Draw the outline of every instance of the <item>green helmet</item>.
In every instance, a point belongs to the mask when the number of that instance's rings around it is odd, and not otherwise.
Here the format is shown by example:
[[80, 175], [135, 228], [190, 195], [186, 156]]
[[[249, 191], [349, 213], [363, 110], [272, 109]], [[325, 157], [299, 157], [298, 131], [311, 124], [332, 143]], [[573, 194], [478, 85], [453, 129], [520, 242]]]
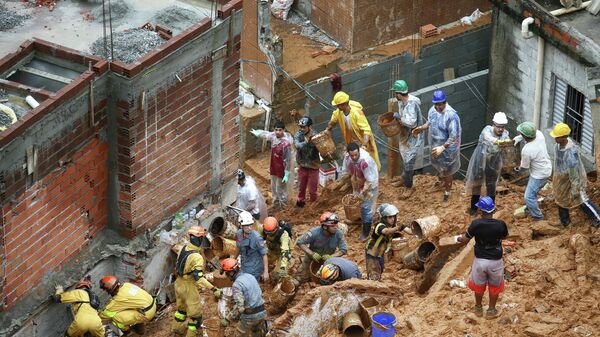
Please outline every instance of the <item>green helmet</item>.
[[397, 92], [404, 94], [407, 94], [408, 92], [408, 87], [407, 83], [403, 80], [398, 80], [396, 81], [395, 81], [391, 89], [392, 91]]
[[524, 136], [528, 138], [535, 138], [536, 134], [536, 130], [535, 125], [531, 122], [527, 121], [522, 123], [518, 125], [517, 130], [520, 133]]

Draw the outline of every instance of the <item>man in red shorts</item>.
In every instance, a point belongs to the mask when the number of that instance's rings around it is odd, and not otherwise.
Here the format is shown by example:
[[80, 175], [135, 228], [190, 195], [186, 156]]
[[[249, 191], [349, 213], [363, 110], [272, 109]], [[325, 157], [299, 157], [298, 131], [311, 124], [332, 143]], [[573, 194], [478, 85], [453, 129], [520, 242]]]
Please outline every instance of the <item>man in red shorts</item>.
[[499, 294], [504, 288], [504, 267], [502, 258], [503, 252], [501, 240], [508, 235], [508, 230], [505, 222], [493, 218], [493, 214], [495, 207], [493, 200], [487, 196], [483, 196], [476, 204], [482, 215], [480, 219], [477, 219], [472, 222], [465, 234], [456, 236], [457, 242], [465, 243], [474, 237], [476, 242], [474, 249], [475, 256], [468, 285], [469, 288], [474, 291], [476, 304], [475, 303], [474, 311], [477, 316], [482, 317], [483, 313], [482, 300], [487, 286], [489, 295], [489, 304], [486, 314], [486, 319], [493, 319], [499, 315], [496, 305]]

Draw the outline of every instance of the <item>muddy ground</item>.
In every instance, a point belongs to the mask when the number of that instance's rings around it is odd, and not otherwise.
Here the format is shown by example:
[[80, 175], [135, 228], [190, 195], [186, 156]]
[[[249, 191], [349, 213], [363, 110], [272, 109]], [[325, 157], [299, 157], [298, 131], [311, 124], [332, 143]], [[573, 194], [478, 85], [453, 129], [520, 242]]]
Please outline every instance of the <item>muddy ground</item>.
[[[397, 317], [396, 336], [597, 336], [600, 332], [599, 304], [600, 292], [598, 285], [600, 270], [597, 262], [600, 257], [600, 231], [594, 229], [579, 210], [572, 211], [572, 224], [566, 229], [552, 225], [558, 223], [557, 209], [547, 191], [542, 207], [548, 221], [535, 223], [527, 219], [513, 220], [511, 212], [522, 204], [522, 186], [506, 185], [507, 191], [497, 197], [498, 209], [497, 215], [507, 221], [513, 246], [506, 248], [504, 259], [507, 274], [506, 289], [501, 295], [499, 305], [503, 312], [494, 321], [472, 315], [473, 297], [471, 290], [437, 283], [427, 293], [419, 294], [416, 287], [422, 283], [423, 272], [404, 269], [401, 262], [388, 260], [383, 277], [383, 285], [395, 288], [402, 300], [393, 302], [393, 311]], [[472, 219], [466, 212], [469, 198], [462, 193], [462, 181], [455, 181], [449, 203], [442, 204], [442, 192], [436, 191], [434, 184], [437, 178], [427, 175], [420, 175], [415, 178], [416, 192], [407, 200], [399, 198], [400, 188], [392, 187], [387, 177], [380, 180], [381, 191], [378, 203], [387, 202], [395, 204], [400, 210], [399, 221], [406, 224], [415, 219], [435, 214], [441, 219], [439, 236], [458, 234], [464, 231]], [[313, 226], [313, 222], [325, 210], [335, 211], [344, 219], [344, 211], [341, 202], [342, 193], [320, 188], [318, 201], [301, 210], [291, 206], [271, 214], [293, 224], [295, 238]], [[358, 263], [365, 273], [364, 245], [357, 241], [361, 226], [351, 224], [347, 239], [349, 246], [348, 258]], [[265, 173], [269, 159], [264, 156], [247, 162], [247, 173], [255, 177], [268, 200], [269, 188]], [[471, 260], [458, 264], [453, 264], [452, 258], [460, 253], [460, 248], [441, 271], [439, 278], [467, 281]], [[159, 319], [152, 324], [150, 336], [171, 336], [169, 329], [173, 308], [169, 307], [159, 314]], [[302, 285], [289, 308], [300, 302], [316, 284]], [[207, 293], [205, 318], [216, 317], [215, 301]], [[588, 191], [597, 204], [599, 200], [600, 184], [591, 182]], [[570, 247], [569, 241], [575, 233], [583, 236], [577, 244], [578, 254]], [[272, 286], [263, 284], [265, 299], [269, 297]], [[413, 236], [408, 235], [411, 247], [415, 247], [419, 241]], [[274, 321], [281, 315], [270, 315], [268, 319]], [[299, 249], [294, 249], [295, 256], [299, 256]], [[228, 328], [226, 336], [233, 331]], [[334, 335], [335, 330], [325, 335]]]

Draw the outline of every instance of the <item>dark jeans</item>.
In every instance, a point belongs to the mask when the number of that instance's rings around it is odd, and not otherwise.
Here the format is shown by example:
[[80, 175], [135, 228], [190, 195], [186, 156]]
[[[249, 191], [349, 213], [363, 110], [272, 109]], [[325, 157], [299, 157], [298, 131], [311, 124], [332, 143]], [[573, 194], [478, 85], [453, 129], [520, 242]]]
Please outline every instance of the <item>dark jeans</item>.
[[416, 156], [415, 156], [409, 161], [404, 163], [403, 178], [405, 187], [412, 188], [413, 186], [413, 182], [414, 172], [415, 174], [414, 168], [416, 160]]
[[[596, 205], [590, 200], [588, 200], [579, 206], [582, 210], [590, 219], [595, 227], [600, 228], [600, 211]], [[570, 213], [568, 208], [563, 208], [558, 205], [559, 215], [560, 221], [562, 225], [567, 226], [570, 222]]]

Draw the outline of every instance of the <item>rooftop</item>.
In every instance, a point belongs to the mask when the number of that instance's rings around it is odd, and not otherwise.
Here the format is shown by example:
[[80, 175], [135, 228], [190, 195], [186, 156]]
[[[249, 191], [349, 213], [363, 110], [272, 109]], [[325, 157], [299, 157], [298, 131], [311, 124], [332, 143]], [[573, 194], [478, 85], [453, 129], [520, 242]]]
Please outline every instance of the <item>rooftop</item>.
[[600, 46], [600, 15], [595, 16], [586, 10], [579, 10], [579, 11], [567, 14], [562, 15], [558, 18], [563, 22], [571, 26], [577, 30], [582, 34], [590, 39]]

